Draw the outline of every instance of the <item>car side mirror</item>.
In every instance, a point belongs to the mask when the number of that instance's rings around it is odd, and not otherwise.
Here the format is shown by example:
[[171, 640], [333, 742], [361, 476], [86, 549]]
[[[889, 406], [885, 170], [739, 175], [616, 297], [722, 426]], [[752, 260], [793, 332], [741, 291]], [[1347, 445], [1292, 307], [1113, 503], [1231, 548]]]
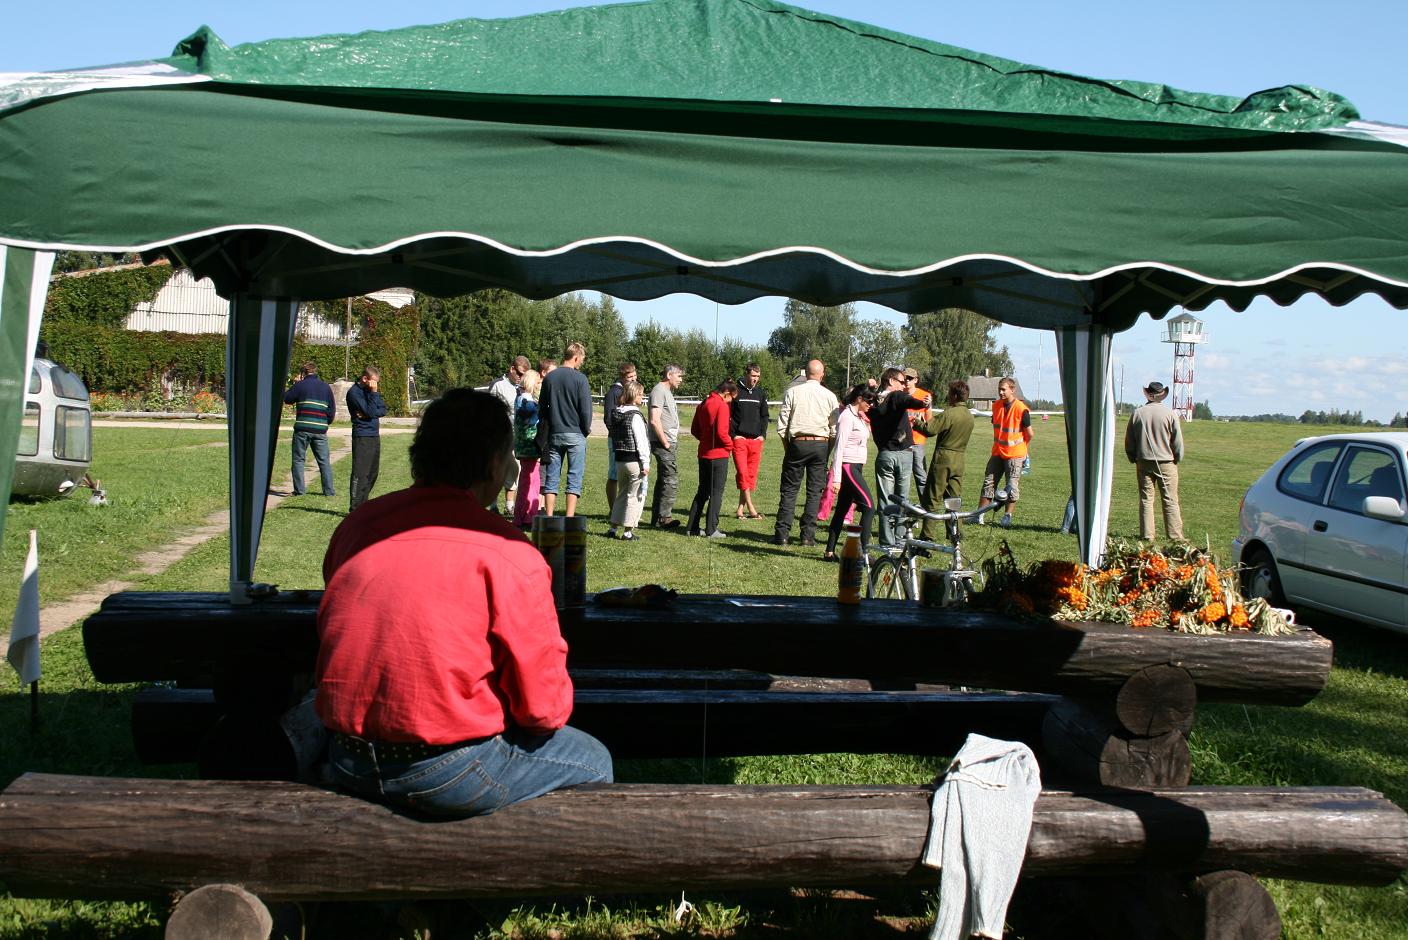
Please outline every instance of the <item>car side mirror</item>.
[[1362, 510], [1364, 515], [1374, 518], [1392, 522], [1401, 522], [1405, 520], [1405, 511], [1403, 505], [1397, 500], [1388, 496], [1369, 496], [1364, 499]]

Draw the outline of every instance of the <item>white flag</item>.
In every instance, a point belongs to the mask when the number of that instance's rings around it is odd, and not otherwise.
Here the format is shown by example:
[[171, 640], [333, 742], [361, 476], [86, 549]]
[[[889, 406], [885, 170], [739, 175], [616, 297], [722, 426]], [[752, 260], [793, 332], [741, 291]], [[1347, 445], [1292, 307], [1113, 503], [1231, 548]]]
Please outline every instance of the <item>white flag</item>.
[[37, 530], [30, 530], [30, 545], [11, 629], [7, 658], [19, 675], [22, 686], [38, 681], [40, 677], [40, 608], [39, 599]]

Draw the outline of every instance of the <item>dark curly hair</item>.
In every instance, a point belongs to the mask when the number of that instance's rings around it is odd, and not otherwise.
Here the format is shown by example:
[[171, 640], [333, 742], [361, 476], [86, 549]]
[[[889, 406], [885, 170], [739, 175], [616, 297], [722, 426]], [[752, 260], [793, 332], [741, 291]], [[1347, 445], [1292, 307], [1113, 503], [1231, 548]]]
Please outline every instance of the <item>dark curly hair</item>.
[[876, 391], [866, 383], [861, 383], [854, 386], [846, 395], [843, 403], [847, 405], [852, 405], [860, 401], [864, 401], [868, 404], [874, 405], [877, 397]]
[[512, 427], [502, 401], [492, 395], [469, 388], [455, 388], [430, 403], [423, 413], [410, 448], [411, 470], [416, 483], [422, 485], [446, 485], [464, 489], [500, 474], [501, 455], [512, 447]]

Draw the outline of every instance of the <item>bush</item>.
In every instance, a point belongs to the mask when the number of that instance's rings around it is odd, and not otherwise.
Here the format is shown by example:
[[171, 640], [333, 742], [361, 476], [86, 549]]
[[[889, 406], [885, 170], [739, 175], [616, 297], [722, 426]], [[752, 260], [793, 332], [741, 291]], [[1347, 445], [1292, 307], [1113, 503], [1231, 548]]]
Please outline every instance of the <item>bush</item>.
[[[48, 344], [50, 356], [81, 376], [92, 394], [94, 411], [163, 411], [219, 413], [224, 411], [226, 337], [222, 335], [128, 331], [121, 326], [136, 303], [151, 301], [174, 272], [168, 264], [56, 279], [51, 285], [40, 336]], [[399, 309], [361, 296], [352, 301], [353, 316], [361, 325], [360, 338], [351, 350], [352, 379], [367, 363], [380, 367], [384, 377], [382, 392], [390, 414], [403, 415], [410, 412], [405, 380], [418, 335], [418, 311], [412, 306]], [[295, 339], [288, 383], [304, 361], [314, 361], [325, 378], [341, 375], [347, 353], [341, 345], [316, 345]], [[313, 302], [311, 306], [327, 318], [340, 321], [345, 312], [346, 300]]]

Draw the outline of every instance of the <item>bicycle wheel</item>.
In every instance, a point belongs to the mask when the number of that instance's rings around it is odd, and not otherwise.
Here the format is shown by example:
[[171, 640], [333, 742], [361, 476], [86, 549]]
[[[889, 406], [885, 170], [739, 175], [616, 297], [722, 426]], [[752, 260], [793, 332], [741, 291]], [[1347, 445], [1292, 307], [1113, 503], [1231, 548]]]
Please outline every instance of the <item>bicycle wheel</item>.
[[909, 599], [909, 592], [906, 571], [899, 558], [887, 557], [872, 563], [870, 576], [867, 588], [867, 597], [885, 599]]

